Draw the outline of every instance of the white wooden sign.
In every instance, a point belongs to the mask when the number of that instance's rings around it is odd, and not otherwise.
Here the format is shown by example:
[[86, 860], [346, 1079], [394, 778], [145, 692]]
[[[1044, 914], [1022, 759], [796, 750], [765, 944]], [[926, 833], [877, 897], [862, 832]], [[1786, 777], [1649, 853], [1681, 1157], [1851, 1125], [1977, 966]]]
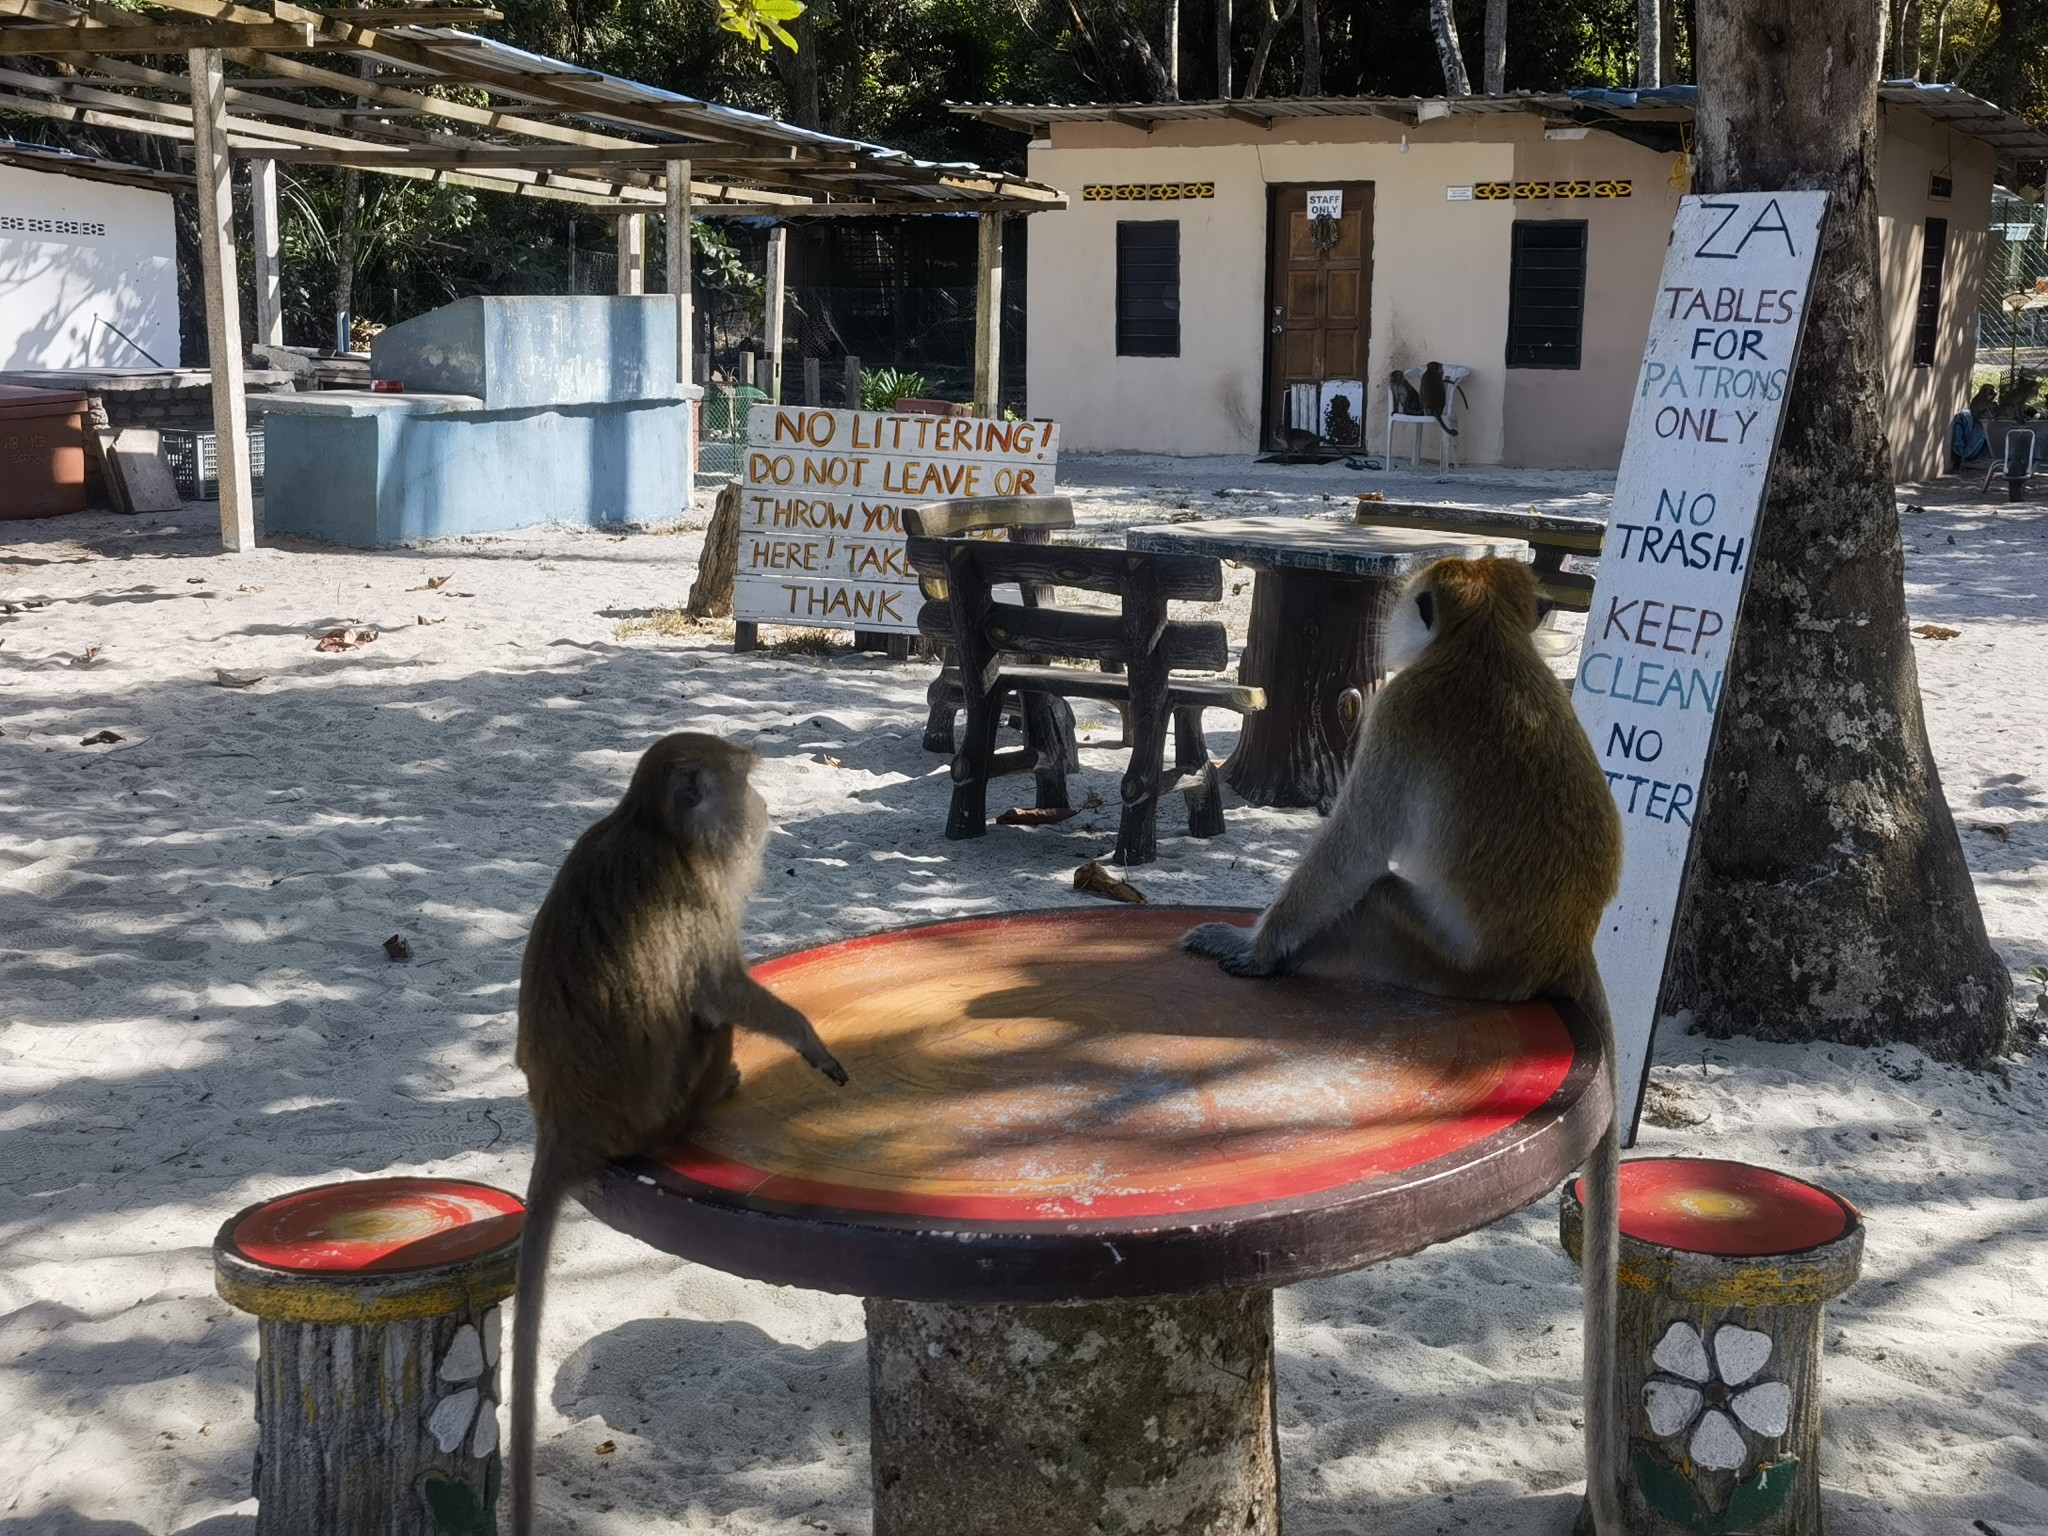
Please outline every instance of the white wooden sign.
[[1623, 821], [1624, 855], [1619, 894], [1605, 915], [1595, 952], [1616, 1025], [1620, 1121], [1632, 1140], [1700, 794], [1773, 453], [1799, 341], [1826, 193], [1782, 192], [1683, 197], [1667, 252], [1633, 405], [1581, 654], [1575, 704], [1614, 790]]
[[1058, 431], [1053, 423], [757, 405], [749, 417], [749, 444], [743, 470], [741, 527], [734, 610], [738, 620], [915, 634], [922, 600], [906, 552], [902, 508], [961, 497], [1046, 495], [1053, 491]]

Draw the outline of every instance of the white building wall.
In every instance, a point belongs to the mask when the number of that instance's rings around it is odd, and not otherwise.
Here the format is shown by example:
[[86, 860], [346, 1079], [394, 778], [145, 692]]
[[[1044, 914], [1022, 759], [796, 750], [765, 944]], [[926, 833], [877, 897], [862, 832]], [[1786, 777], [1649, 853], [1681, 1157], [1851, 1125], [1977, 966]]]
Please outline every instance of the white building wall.
[[109, 327], [116, 326], [166, 368], [180, 365], [173, 209], [170, 194], [0, 165], [0, 369], [62, 369], [86, 367], [149, 367], [151, 361]]

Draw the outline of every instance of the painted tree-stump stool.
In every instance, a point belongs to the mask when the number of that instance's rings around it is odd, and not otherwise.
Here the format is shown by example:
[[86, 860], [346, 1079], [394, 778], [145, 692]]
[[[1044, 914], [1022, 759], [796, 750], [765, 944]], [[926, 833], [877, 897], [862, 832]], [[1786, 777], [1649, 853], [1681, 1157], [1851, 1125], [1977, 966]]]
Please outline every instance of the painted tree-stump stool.
[[[1823, 1307], [1853, 1284], [1860, 1266], [1864, 1227], [1854, 1206], [1825, 1189], [1774, 1171], [1731, 1161], [1669, 1157], [1622, 1164], [1617, 1383], [1625, 1441], [1616, 1462], [1622, 1506], [1630, 1535], [1756, 1533], [1760, 1536], [1817, 1536], [1823, 1529], [1817, 1464]], [[1582, 1254], [1583, 1212], [1576, 1180], [1561, 1197], [1561, 1240], [1576, 1262]]]
[[1247, 983], [1180, 949], [1177, 936], [1202, 919], [1252, 920], [1253, 913], [1118, 906], [1016, 914], [888, 932], [771, 960], [754, 974], [809, 1017], [851, 1074], [838, 1090], [776, 1044], [740, 1035], [741, 1087], [659, 1157], [615, 1164], [586, 1201], [606, 1222], [670, 1252], [747, 1277], [867, 1297], [875, 1536], [1098, 1536], [1107, 1531], [1268, 1536], [1279, 1528], [1273, 1408], [1273, 1287], [1375, 1263], [1465, 1233], [1539, 1198], [1585, 1157], [1608, 1110], [1596, 1032], [1550, 1005], [1455, 1002], [1384, 989], [1334, 971]]
[[250, 1206], [225, 1222], [214, 1243], [217, 1289], [225, 1301], [258, 1317], [256, 1536], [492, 1536], [500, 1474], [497, 1409], [501, 1302], [512, 1293], [524, 1207], [519, 1198], [490, 1186], [454, 1179], [384, 1177], [321, 1185]]

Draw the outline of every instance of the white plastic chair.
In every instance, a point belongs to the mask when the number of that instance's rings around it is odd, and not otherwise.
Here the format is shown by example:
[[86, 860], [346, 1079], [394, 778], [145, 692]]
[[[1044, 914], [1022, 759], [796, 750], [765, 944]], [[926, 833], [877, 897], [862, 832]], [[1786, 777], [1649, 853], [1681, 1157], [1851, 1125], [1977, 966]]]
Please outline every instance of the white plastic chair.
[[2023, 481], [2033, 474], [2035, 459], [2036, 433], [2031, 429], [2015, 427], [2007, 430], [2004, 436], [2001, 454], [1988, 463], [1982, 489], [1988, 491], [1994, 478], [2003, 477], [2011, 481]]
[[[1415, 429], [1411, 463], [1419, 468], [1422, 428], [1436, 425], [1435, 417], [1424, 414], [1405, 414], [1397, 411], [1394, 392], [1389, 388], [1387, 400], [1386, 456], [1390, 469], [1395, 459], [1393, 432], [1397, 425], [1412, 424]], [[1443, 415], [1444, 423], [1455, 429], [1458, 424], [1459, 393], [1456, 386], [1472, 374], [1470, 367], [1445, 364], [1444, 369], [1448, 395]], [[1439, 468], [1448, 469], [1455, 457], [1455, 440], [1450, 434], [1439, 431]], [[1411, 385], [1418, 385], [1425, 370], [1424, 364], [1404, 370], [1403, 375]]]

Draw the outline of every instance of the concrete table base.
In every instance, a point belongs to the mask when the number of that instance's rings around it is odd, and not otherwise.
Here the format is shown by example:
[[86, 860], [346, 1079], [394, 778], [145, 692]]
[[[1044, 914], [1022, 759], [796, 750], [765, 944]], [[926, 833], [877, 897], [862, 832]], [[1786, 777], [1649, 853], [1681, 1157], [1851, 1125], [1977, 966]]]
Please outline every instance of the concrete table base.
[[1239, 1290], [1216, 1295], [1064, 1305], [963, 1305], [871, 1299], [865, 1302], [869, 1348], [875, 1536], [1091, 1536], [1110, 1531], [1137, 1536], [1276, 1536], [1280, 1529], [1273, 1405], [1273, 1304], [1270, 1290]]

